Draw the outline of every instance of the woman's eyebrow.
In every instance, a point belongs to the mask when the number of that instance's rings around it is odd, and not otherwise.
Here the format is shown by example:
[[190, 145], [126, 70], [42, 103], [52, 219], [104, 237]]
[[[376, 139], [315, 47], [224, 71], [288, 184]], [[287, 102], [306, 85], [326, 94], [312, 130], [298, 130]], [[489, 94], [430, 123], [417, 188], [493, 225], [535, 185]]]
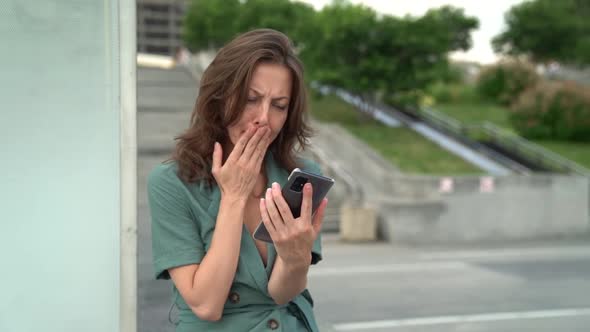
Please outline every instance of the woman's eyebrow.
[[[289, 97], [285, 96], [279, 96], [281, 97], [272, 98], [272, 100], [276, 100], [287, 99], [288, 101]], [[257, 89], [251, 88], [249, 89], [251, 90], [258, 96], [262, 96], [263, 94], [256, 90]]]

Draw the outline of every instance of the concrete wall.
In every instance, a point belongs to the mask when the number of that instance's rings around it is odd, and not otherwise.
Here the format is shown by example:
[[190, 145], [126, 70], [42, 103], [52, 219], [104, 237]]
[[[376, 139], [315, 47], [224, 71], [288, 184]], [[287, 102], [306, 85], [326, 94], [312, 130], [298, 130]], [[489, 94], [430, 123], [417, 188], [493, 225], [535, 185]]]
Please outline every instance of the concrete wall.
[[[589, 233], [590, 226], [589, 192], [590, 184], [588, 178], [582, 177], [555, 175], [535, 175], [531, 176], [512, 176], [489, 178], [493, 183], [492, 190], [486, 191], [486, 183], [482, 186], [482, 177], [465, 177], [453, 178], [452, 190], [448, 192], [441, 192], [441, 177], [422, 177], [400, 176], [391, 181], [391, 191], [394, 195], [382, 197], [378, 203], [380, 207], [380, 228], [383, 236], [393, 242], [434, 243], [465, 243], [548, 238], [562, 236], [576, 236]], [[395, 191], [397, 187], [407, 190], [403, 193]], [[408, 188], [414, 188], [413, 192], [408, 192]]]
[[0, 332], [51, 331], [134, 331], [135, 260], [133, 219], [135, 206], [135, 156], [134, 139], [135, 71], [134, 2], [129, 0], [79, 1], [47, 0], [6, 0], [0, 6], [0, 34], [3, 40], [0, 55], [0, 91], [1, 96], [0, 149], [2, 154], [0, 190], [0, 248], [2, 276], [0, 286]]

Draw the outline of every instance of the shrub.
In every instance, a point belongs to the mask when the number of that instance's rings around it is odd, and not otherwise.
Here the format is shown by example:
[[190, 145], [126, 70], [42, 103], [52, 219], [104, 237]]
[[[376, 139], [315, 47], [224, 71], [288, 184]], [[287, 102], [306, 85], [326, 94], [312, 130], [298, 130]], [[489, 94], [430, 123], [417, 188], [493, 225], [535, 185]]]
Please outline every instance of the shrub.
[[437, 83], [430, 85], [427, 90], [428, 95], [434, 98], [435, 103], [443, 103], [466, 102], [471, 102], [478, 101], [478, 97], [474, 90], [473, 86], [468, 84], [449, 84], [441, 82], [437, 82]]
[[511, 121], [516, 130], [525, 137], [581, 141], [590, 141], [590, 88], [571, 82], [559, 82], [543, 81], [522, 93], [518, 99], [511, 107]]
[[395, 107], [403, 109], [415, 109], [419, 107], [421, 103], [425, 96], [425, 93], [421, 90], [413, 90], [409, 91], [399, 92], [393, 95], [384, 95], [381, 100], [386, 104]]
[[511, 105], [525, 89], [536, 84], [539, 80], [539, 76], [531, 65], [520, 61], [504, 61], [499, 63], [486, 67], [481, 71], [477, 79], [477, 87], [478, 93], [483, 97], [498, 102], [503, 105]]

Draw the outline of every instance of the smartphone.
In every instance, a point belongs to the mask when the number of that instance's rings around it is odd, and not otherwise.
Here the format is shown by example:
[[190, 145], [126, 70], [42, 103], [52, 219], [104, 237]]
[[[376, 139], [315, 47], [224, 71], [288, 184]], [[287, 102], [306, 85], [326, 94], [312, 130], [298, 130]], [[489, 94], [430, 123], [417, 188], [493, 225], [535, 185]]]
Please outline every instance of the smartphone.
[[[335, 182], [334, 179], [316, 174], [300, 170], [299, 168], [295, 168], [291, 173], [286, 184], [282, 189], [282, 195], [288, 204], [290, 208], [294, 218], [299, 218], [301, 211], [301, 205], [303, 196], [302, 191], [305, 184], [309, 182], [312, 184], [313, 191], [312, 200], [312, 214], [316, 214], [314, 213]], [[272, 243], [272, 240], [263, 222], [261, 221], [255, 230], [253, 234], [254, 239]]]

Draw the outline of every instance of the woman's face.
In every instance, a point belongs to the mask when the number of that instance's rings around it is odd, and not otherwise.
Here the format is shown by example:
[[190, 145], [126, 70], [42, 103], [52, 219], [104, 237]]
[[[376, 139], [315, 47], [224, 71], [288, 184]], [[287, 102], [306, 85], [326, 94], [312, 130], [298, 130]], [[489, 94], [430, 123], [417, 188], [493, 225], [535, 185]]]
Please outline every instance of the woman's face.
[[228, 127], [228, 131], [232, 146], [236, 143], [244, 132], [251, 127], [268, 127], [271, 132], [271, 143], [277, 137], [283, 126], [287, 118], [292, 86], [292, 79], [290, 70], [286, 66], [279, 64], [269, 64], [263, 63], [256, 66], [249, 88], [246, 106], [237, 122]]

